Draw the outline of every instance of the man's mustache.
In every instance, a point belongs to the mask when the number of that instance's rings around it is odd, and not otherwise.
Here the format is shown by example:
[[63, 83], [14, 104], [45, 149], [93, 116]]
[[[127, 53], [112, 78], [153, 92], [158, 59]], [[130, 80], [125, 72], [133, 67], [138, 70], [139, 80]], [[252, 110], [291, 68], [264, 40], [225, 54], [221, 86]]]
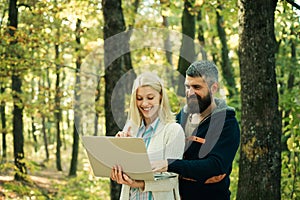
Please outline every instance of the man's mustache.
[[186, 98], [189, 100], [195, 100], [193, 99], [197, 100], [200, 100], [201, 98], [196, 95], [192, 95]]

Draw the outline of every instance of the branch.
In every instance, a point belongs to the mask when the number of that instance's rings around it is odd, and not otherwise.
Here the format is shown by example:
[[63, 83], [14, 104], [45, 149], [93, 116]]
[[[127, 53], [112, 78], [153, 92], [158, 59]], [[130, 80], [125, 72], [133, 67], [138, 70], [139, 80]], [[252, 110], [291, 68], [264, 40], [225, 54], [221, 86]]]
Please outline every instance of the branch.
[[294, 7], [298, 9], [299, 11], [300, 9], [300, 5], [299, 5], [292, 0], [286, 0], [286, 2], [287, 2], [293, 6]]
[[22, 3], [21, 3], [17, 5], [19, 7], [17, 8], [22, 7], [28, 8], [31, 12], [32, 10], [32, 9], [30, 5]]

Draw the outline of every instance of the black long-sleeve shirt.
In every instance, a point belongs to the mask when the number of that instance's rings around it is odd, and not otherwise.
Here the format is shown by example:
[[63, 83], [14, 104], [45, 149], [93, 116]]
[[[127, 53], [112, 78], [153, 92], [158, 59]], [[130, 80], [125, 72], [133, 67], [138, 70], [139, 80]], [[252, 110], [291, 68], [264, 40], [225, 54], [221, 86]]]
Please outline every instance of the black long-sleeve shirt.
[[[178, 173], [181, 177], [179, 181], [180, 193], [182, 200], [191, 200], [195, 199], [214, 200], [230, 199], [230, 190], [229, 192], [230, 181], [229, 176], [232, 170], [232, 164], [240, 142], [240, 131], [238, 123], [236, 119], [234, 109], [228, 107], [224, 101], [216, 99], [217, 107], [209, 117], [202, 121], [193, 133], [193, 135], [201, 138], [205, 138], [205, 143], [203, 144], [194, 141], [186, 143], [186, 150], [183, 157], [183, 160], [168, 160], [168, 171]], [[183, 108], [177, 116], [177, 120], [184, 128], [188, 114]], [[215, 183], [205, 183], [209, 178], [225, 174], [227, 175], [220, 181]]]

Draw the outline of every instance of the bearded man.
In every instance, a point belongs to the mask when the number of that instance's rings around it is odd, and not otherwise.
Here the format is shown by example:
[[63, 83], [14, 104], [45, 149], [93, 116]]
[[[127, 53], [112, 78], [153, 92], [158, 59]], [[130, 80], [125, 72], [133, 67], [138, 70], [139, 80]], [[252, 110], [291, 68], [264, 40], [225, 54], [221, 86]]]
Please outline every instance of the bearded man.
[[179, 174], [179, 189], [182, 200], [191, 200], [195, 199], [212, 200], [230, 200], [230, 176], [232, 169], [232, 164], [240, 143], [240, 129], [235, 114], [235, 110], [227, 105], [225, 101], [215, 97], [219, 89], [218, 74], [218, 70], [215, 64], [209, 61], [196, 61], [190, 65], [186, 72], [186, 76], [185, 83], [187, 104], [181, 110], [177, 117], [177, 122], [181, 124], [185, 131], [186, 139], [185, 153], [182, 159], [170, 159], [152, 162], [152, 169], [156, 172], [174, 172]]

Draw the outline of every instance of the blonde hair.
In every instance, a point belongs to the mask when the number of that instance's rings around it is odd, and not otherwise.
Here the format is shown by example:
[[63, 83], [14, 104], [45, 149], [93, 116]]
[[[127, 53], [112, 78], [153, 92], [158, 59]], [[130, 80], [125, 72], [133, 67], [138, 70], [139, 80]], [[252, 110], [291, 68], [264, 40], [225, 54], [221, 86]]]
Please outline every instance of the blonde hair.
[[145, 72], [141, 74], [135, 79], [135, 80], [133, 84], [131, 97], [130, 98], [130, 107], [128, 115], [128, 120], [132, 122], [135, 126], [139, 127], [141, 124], [143, 118], [142, 117], [141, 113], [140, 113], [136, 103], [136, 93], [138, 88], [148, 86], [160, 93], [161, 97], [160, 108], [159, 106], [158, 116], [163, 123], [175, 122], [175, 118], [174, 113], [171, 112], [171, 110], [168, 97], [162, 81], [155, 73], [151, 72]]

